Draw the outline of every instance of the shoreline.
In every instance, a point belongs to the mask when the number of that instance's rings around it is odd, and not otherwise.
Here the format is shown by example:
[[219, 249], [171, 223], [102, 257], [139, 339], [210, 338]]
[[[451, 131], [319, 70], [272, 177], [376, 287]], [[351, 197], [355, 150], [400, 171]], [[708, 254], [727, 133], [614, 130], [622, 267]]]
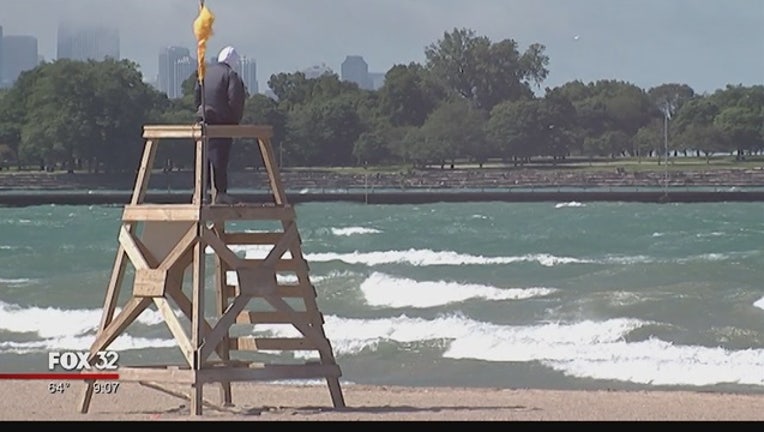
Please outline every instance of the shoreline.
[[642, 391], [576, 390], [568, 391], [525, 389], [445, 388], [355, 385], [342, 386], [346, 409], [333, 409], [326, 386], [252, 383], [232, 383], [234, 407], [223, 407], [218, 404], [218, 391], [213, 384], [205, 385], [205, 398], [208, 402], [201, 417], [190, 416], [188, 399], [179, 397], [179, 393], [189, 395], [188, 387], [176, 385], [162, 386], [176, 393], [172, 394], [131, 382], [120, 383], [118, 393], [110, 395], [94, 395], [88, 414], [81, 414], [78, 410], [83, 384], [75, 381], [65, 393], [52, 395], [47, 392], [48, 383], [40, 381], [6, 381], [0, 389], [0, 419], [18, 421], [108, 421], [112, 420], [153, 421], [206, 420], [291, 421], [596, 421], [764, 421], [764, 394], [711, 393], [687, 391]]
[[[724, 202], [764, 202], [764, 188], [755, 190], [693, 190], [681, 188], [658, 190], [564, 190], [551, 188], [551, 190], [497, 190], [467, 191], [448, 190], [368, 191], [286, 192], [289, 204], [316, 202], [344, 202], [383, 205], [450, 203], [507, 202], [625, 202], [650, 203], [701, 203]], [[125, 205], [130, 202], [132, 191], [65, 191], [0, 191], [0, 206], [19, 207], [41, 205]], [[167, 192], [149, 191], [144, 202], [155, 204], [191, 204], [191, 192]], [[266, 193], [240, 193], [230, 192], [244, 204], [249, 203], [256, 205], [273, 202], [273, 195]]]
[[[351, 190], [373, 190], [377, 189], [396, 190], [437, 190], [539, 188], [686, 188], [702, 187], [719, 188], [764, 186], [764, 167], [733, 169], [729, 168], [659, 171], [638, 171], [614, 170], [586, 172], [571, 168], [547, 169], [538, 168], [435, 169], [392, 172], [341, 172], [317, 169], [295, 169], [285, 168], [280, 171], [283, 185], [292, 190]], [[51, 173], [36, 171], [1, 171], [0, 176], [0, 191], [19, 190], [133, 190], [135, 178], [135, 172], [100, 174], [83, 172], [69, 173], [59, 171]], [[179, 191], [193, 189], [193, 173], [189, 171], [171, 171], [153, 170], [148, 189]], [[261, 170], [233, 171], [229, 173], [230, 189], [258, 190], [268, 186], [269, 181], [265, 172]]]

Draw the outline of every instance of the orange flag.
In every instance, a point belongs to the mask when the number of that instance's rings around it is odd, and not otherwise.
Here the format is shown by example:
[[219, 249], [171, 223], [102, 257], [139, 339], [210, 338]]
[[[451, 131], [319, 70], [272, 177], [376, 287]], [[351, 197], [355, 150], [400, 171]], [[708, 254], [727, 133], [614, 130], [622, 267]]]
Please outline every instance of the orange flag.
[[214, 22], [215, 18], [214, 14], [204, 5], [204, 0], [200, 4], [200, 9], [198, 17], [195, 20], [193, 24], [193, 30], [197, 40], [198, 75], [199, 82], [203, 81], [205, 73], [206, 59], [206, 43], [213, 33], [212, 26]]

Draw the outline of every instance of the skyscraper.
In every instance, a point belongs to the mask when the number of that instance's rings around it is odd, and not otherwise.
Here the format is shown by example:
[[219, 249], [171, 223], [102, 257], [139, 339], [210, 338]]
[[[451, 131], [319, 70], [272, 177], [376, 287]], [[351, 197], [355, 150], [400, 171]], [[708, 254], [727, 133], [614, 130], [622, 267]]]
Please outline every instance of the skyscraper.
[[120, 43], [118, 30], [98, 25], [77, 25], [70, 23], [61, 23], [58, 28], [57, 49], [57, 59], [69, 59], [82, 61], [91, 60], [101, 61], [109, 57], [119, 61], [120, 58]]
[[185, 56], [176, 62], [172, 71], [171, 82], [175, 82], [174, 95], [175, 98], [181, 98], [183, 95], [183, 90], [182, 85], [186, 80], [197, 72], [198, 64], [195, 58], [189, 56]]
[[[184, 47], [170, 46], [161, 49], [159, 55], [159, 69], [158, 78], [159, 90], [167, 94], [169, 98], [173, 99], [182, 97], [182, 83], [195, 71], [196, 63], [195, 59], [191, 58], [190, 50]], [[189, 64], [192, 65], [189, 71]]]
[[2, 47], [3, 55], [2, 72], [3, 82], [7, 85], [11, 86], [22, 72], [33, 69], [39, 64], [38, 49], [38, 42], [36, 38], [32, 36], [18, 35], [5, 35], [2, 39]]
[[373, 85], [369, 77], [368, 66], [362, 56], [354, 55], [348, 55], [341, 66], [341, 79], [344, 81], [348, 81], [356, 83], [361, 89], [372, 90]]
[[257, 78], [257, 69], [256, 60], [245, 57], [247, 56], [242, 56], [238, 72], [240, 75], [250, 95], [259, 94], [259, 84]]

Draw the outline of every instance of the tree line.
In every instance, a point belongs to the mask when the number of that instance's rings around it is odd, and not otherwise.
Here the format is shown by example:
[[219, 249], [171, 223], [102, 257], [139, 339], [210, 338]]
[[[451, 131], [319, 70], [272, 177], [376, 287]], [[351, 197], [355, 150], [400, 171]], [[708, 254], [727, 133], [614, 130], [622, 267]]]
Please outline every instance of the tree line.
[[[710, 94], [698, 94], [687, 84], [667, 83], [646, 90], [626, 81], [606, 79], [588, 83], [574, 81], [540, 91], [548, 72], [549, 59], [542, 44], [533, 44], [522, 50], [512, 38], [496, 42], [465, 28], [449, 31], [425, 49], [426, 62], [394, 65], [386, 74], [384, 84], [378, 91], [365, 90], [330, 73], [311, 80], [300, 72], [274, 74], [267, 82], [277, 99], [260, 94], [248, 95], [244, 123], [271, 125], [274, 129], [273, 143], [279, 160], [286, 166], [344, 166], [377, 165], [441, 166], [467, 160], [481, 165], [492, 160], [521, 165], [540, 158], [560, 160], [573, 156], [660, 158], [680, 153], [709, 156], [720, 151], [743, 158], [764, 148], [764, 85], [729, 85]], [[144, 82], [137, 65], [129, 60], [85, 61], [57, 60], [23, 73], [11, 88], [0, 92], [0, 160], [9, 160], [21, 166], [58, 164], [73, 169], [109, 172], [135, 170], [143, 147], [142, 125], [190, 123], [194, 121], [193, 90], [195, 75], [183, 82], [183, 98], [172, 100]], [[161, 146], [159, 160], [172, 160], [175, 165], [190, 166], [193, 154], [185, 143]], [[236, 168], [255, 165], [259, 160], [255, 143], [244, 141], [236, 151], [242, 152], [231, 161]]]

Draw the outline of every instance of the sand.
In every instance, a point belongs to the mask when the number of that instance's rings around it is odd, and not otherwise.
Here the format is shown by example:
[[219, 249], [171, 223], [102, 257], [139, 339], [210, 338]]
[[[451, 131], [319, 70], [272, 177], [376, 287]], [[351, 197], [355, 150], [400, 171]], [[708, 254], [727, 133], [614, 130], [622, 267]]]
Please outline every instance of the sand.
[[79, 414], [78, 407], [84, 383], [75, 381], [61, 394], [49, 394], [46, 381], [0, 381], [0, 420], [45, 421], [61, 420], [88, 421], [122, 420], [139, 421], [213, 420], [218, 421], [509, 421], [758, 421], [764, 420], [764, 394], [740, 394], [675, 391], [564, 391], [520, 389], [434, 388], [352, 385], [343, 385], [343, 393], [347, 407], [336, 411], [332, 406], [327, 387], [315, 385], [302, 386], [253, 383], [233, 383], [233, 407], [220, 407], [218, 387], [213, 384], [205, 386], [205, 398], [208, 402], [202, 416], [191, 417], [187, 398], [188, 387], [174, 385], [166, 386], [173, 394], [132, 382], [121, 382], [116, 395], [94, 395], [88, 414]]

